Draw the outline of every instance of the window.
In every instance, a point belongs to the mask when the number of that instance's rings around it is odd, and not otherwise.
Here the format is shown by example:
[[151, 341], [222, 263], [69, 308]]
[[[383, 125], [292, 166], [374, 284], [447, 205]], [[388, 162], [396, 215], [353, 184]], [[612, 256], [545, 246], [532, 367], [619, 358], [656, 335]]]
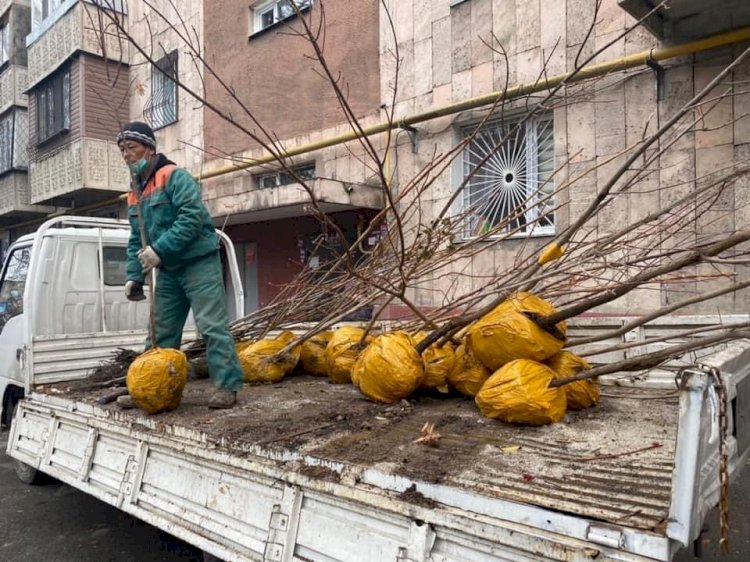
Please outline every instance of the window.
[[33, 30], [40, 26], [49, 16], [53, 12], [59, 7], [63, 0], [32, 0], [31, 7], [32, 17], [31, 28]]
[[[462, 181], [474, 172], [462, 194], [462, 215], [464, 219], [463, 238], [468, 239], [485, 234], [496, 229], [497, 234], [510, 232], [521, 235], [547, 235], [554, 234], [553, 195], [554, 147], [553, 124], [551, 114], [532, 118], [521, 124], [519, 118], [490, 123], [477, 133], [464, 150], [463, 158]], [[467, 138], [475, 129], [469, 127], [462, 132]], [[501, 146], [502, 139], [510, 133], [508, 140]]]
[[0, 173], [6, 172], [12, 168], [13, 162], [13, 112], [0, 119]]
[[271, 27], [277, 23], [295, 15], [295, 11], [292, 2], [301, 10], [307, 10], [311, 5], [313, 0], [272, 0], [259, 3], [251, 8], [252, 26], [252, 32], [256, 33]]
[[[30, 32], [26, 37], [26, 44], [29, 45], [35, 42], [40, 36], [48, 31], [52, 26], [69, 12], [70, 8], [80, 2], [69, 0], [31, 0], [30, 4], [31, 10], [31, 19]], [[127, 0], [85, 0], [86, 3], [98, 6], [110, 12], [115, 12], [125, 15], [127, 14]], [[21, 5], [29, 6], [29, 1], [20, 2]], [[26, 25], [28, 25], [28, 15], [26, 18]], [[4, 5], [10, 4], [10, 2], [5, 2]], [[86, 18], [91, 17], [87, 14]]]
[[[258, 188], [271, 188], [296, 183], [296, 180], [290, 173], [283, 171], [273, 173], [265, 174], [257, 176]], [[316, 179], [315, 168], [315, 163], [297, 166], [292, 169], [299, 178], [305, 181]]]
[[102, 247], [103, 257], [103, 284], [109, 286], [124, 286], [127, 280], [126, 270], [127, 262], [127, 249], [124, 247], [109, 246]]
[[0, 174], [15, 168], [27, 168], [28, 164], [27, 154], [28, 136], [28, 132], [27, 115], [25, 110], [16, 109], [0, 119]]
[[30, 247], [15, 249], [7, 260], [2, 282], [0, 285], [0, 332], [9, 319], [22, 313], [23, 311], [23, 300], [31, 253]]
[[0, 66], [4, 64], [9, 61], [10, 53], [10, 29], [6, 22], [0, 26]]
[[157, 129], [178, 121], [178, 91], [176, 82], [178, 74], [178, 52], [174, 50], [156, 62], [152, 68], [151, 85], [151, 95], [144, 108], [144, 116], [153, 128]]
[[59, 70], [46, 80], [36, 87], [36, 110], [37, 142], [41, 143], [61, 133], [67, 132], [70, 127], [70, 68], [66, 67]]

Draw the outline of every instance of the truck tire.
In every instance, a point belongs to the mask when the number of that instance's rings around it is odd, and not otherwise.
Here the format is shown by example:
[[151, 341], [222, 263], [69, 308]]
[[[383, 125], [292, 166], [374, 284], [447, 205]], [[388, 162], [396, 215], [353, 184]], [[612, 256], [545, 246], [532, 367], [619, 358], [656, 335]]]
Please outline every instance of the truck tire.
[[[14, 458], [13, 459], [13, 465], [15, 473], [19, 480], [28, 485], [33, 485], [40, 482], [42, 474], [36, 469]], [[15, 419], [16, 412], [18, 407], [18, 402], [16, 402], [13, 407], [12, 419]]]

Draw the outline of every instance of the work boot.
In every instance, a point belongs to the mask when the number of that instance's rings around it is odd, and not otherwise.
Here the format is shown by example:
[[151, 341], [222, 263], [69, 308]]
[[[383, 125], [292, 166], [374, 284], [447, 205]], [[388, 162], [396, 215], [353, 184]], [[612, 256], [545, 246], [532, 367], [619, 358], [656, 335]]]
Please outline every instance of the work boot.
[[225, 409], [232, 408], [236, 402], [236, 391], [233, 391], [225, 389], [218, 389], [212, 395], [209, 402], [208, 407], [212, 409]]
[[117, 406], [123, 409], [132, 409], [136, 407], [136, 406], [131, 396], [129, 394], [127, 395], [119, 396], [116, 401]]
[[188, 379], [192, 381], [204, 379], [209, 379], [209, 374], [207, 360], [203, 357], [191, 360], [189, 363]]

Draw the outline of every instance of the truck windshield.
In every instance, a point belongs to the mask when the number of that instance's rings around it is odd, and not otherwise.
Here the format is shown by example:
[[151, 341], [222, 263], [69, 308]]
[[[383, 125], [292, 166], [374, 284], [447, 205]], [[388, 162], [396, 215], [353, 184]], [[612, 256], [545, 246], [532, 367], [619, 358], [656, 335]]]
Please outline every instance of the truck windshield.
[[31, 256], [30, 247], [16, 249], [8, 256], [0, 287], [0, 332], [9, 319], [23, 312], [23, 298], [28, 270]]

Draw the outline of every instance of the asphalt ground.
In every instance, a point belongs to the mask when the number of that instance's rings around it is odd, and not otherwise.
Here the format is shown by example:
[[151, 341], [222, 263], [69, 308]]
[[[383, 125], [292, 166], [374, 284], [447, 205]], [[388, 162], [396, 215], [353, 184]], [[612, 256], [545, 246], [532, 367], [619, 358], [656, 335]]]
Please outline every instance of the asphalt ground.
[[7, 431], [0, 434], [0, 560], [8, 562], [130, 562], [165, 562], [169, 561], [202, 562], [202, 555], [200, 551], [153, 527], [84, 493], [50, 478], [45, 478], [41, 485], [29, 486], [18, 480], [13, 469], [12, 459], [5, 454], [8, 435]]
[[[12, 460], [5, 454], [8, 432], [2, 432], [0, 438], [0, 560], [10, 562], [129, 562], [135, 560], [141, 562], [202, 561], [202, 554], [199, 550], [133, 517], [73, 488], [48, 478], [41, 485], [29, 486], [19, 481], [13, 472]], [[701, 542], [704, 561], [743, 562], [750, 560], [750, 468], [749, 465], [732, 487], [730, 514], [732, 526], [730, 539], [731, 551], [728, 556], [720, 556], [718, 546], [718, 516], [715, 510], [708, 517], [709, 530]], [[675, 560], [679, 562], [697, 561], [691, 549], [680, 553]]]

